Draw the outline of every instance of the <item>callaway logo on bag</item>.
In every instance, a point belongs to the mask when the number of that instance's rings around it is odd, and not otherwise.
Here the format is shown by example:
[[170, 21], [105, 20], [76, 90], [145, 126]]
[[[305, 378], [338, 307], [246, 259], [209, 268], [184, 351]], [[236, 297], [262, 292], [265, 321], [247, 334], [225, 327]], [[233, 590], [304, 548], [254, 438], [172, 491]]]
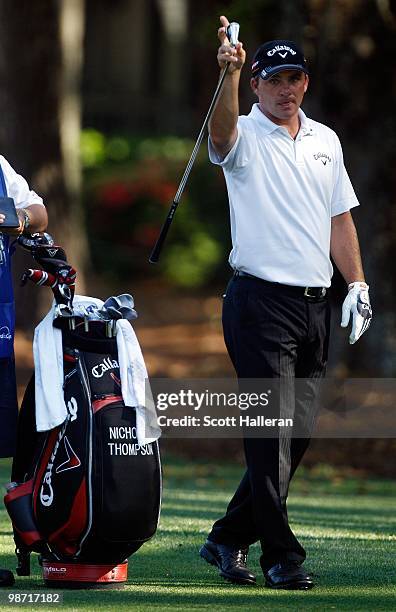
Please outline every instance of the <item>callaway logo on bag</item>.
[[52, 484], [52, 473], [54, 465], [55, 458], [56, 458], [60, 443], [64, 435], [67, 423], [67, 420], [64, 426], [60, 430], [54, 447], [51, 455], [50, 460], [47, 465], [45, 473], [42, 484], [40, 488], [40, 500], [43, 506], [48, 507], [52, 505], [54, 498], [54, 494]]
[[66, 435], [63, 440], [64, 444], [64, 448], [67, 458], [67, 459], [56, 468], [56, 473], [58, 474], [65, 471], [77, 468], [81, 465], [81, 462], [74, 450], [73, 451], [72, 447]]
[[[51, 506], [54, 500], [54, 493], [52, 485], [52, 477], [53, 463], [49, 463], [47, 469], [40, 491], [40, 500], [43, 505], [47, 507]], [[65, 452], [68, 458], [56, 468], [54, 473], [58, 474], [79, 467], [81, 463], [75, 452], [73, 450], [67, 437], [63, 438]], [[57, 452], [59, 446], [54, 450], [55, 454]]]
[[78, 407], [76, 399], [73, 397], [67, 402], [67, 406], [71, 419], [72, 422], [77, 419], [77, 418]]
[[97, 365], [92, 368], [92, 375], [96, 378], [101, 378], [108, 370], [115, 369], [119, 369], [119, 365], [117, 361], [117, 360], [106, 357], [101, 363]]
[[[80, 466], [81, 462], [71, 445], [66, 433], [67, 426], [68, 422], [66, 421], [60, 430], [48, 464], [46, 470], [40, 490], [40, 500], [43, 505], [47, 507], [51, 506], [54, 500], [54, 493], [52, 485], [52, 475], [55, 461], [58, 457], [58, 452], [63, 440], [64, 455], [67, 460], [61, 461], [54, 470], [56, 474], [76, 468]], [[71, 397], [67, 402], [67, 406], [70, 417], [70, 422], [77, 421], [78, 405], [75, 397]]]

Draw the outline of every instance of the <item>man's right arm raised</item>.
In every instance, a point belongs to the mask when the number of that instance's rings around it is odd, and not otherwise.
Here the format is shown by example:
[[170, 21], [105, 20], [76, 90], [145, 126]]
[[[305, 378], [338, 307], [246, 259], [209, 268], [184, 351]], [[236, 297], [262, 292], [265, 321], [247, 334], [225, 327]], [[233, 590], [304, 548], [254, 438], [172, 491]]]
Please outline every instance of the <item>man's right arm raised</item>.
[[239, 112], [239, 102], [238, 98], [240, 74], [241, 69], [245, 62], [246, 55], [241, 42], [238, 42], [235, 48], [230, 45], [226, 32], [229, 23], [226, 17], [221, 16], [220, 19], [222, 25], [218, 31], [218, 35], [221, 45], [218, 50], [217, 58], [220, 68], [223, 70], [228, 62], [230, 64], [220, 95], [210, 120], [209, 125], [209, 133], [212, 144], [219, 157], [224, 158], [232, 148], [236, 141], [237, 137], [237, 124]]

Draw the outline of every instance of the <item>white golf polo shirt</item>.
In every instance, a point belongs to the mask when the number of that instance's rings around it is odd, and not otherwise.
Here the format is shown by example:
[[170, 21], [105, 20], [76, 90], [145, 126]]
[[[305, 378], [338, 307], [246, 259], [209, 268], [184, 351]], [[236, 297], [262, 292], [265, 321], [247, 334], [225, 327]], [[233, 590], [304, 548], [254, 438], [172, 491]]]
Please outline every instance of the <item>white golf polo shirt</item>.
[[7, 160], [0, 154], [0, 162], [4, 177], [7, 190], [8, 196], [14, 199], [15, 207], [17, 208], [25, 208], [33, 204], [43, 205], [43, 200], [37, 193], [30, 189], [26, 180], [14, 170]]
[[238, 117], [238, 137], [232, 149], [224, 159], [218, 157], [209, 139], [209, 155], [212, 162], [222, 167], [227, 185], [230, 208], [232, 247], [229, 261], [232, 268], [246, 272], [266, 280], [296, 286], [330, 287], [333, 270], [330, 259], [331, 217], [348, 211], [359, 204], [344, 165], [341, 146], [337, 135], [328, 127], [310, 119], [299, 109], [301, 127], [294, 141], [285, 128], [274, 124], [260, 110], [258, 104], [254, 104], [249, 115]]

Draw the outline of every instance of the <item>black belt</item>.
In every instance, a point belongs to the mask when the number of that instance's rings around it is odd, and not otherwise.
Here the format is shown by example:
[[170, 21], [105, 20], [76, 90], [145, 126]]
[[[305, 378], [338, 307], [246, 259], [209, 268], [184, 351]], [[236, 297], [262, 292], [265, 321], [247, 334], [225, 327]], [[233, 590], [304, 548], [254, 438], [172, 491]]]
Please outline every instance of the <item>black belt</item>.
[[273, 282], [265, 280], [245, 272], [238, 270], [234, 270], [234, 277], [244, 277], [253, 279], [263, 284], [276, 288], [288, 291], [289, 293], [293, 293], [308, 298], [317, 300], [326, 297], [328, 291], [327, 288], [321, 287], [304, 287], [281, 284], [282, 283]]

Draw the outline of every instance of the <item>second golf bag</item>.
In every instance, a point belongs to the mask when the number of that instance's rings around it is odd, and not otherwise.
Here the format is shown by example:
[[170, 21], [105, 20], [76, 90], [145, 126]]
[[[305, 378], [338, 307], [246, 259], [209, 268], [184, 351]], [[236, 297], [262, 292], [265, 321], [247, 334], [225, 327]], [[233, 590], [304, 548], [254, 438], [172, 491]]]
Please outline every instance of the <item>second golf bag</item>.
[[[144, 367], [138, 345], [128, 319], [136, 318], [131, 295], [110, 298], [104, 303], [94, 299], [73, 296], [75, 272], [66, 262], [63, 250], [56, 246], [40, 244], [32, 250], [34, 258], [44, 267], [43, 271], [28, 270], [27, 276], [39, 284], [51, 284], [55, 297], [55, 305], [36, 331], [35, 344], [35, 376], [28, 385], [21, 409], [17, 448], [12, 477], [5, 500], [13, 524], [19, 562], [17, 573], [24, 576], [29, 573], [29, 555], [32, 550], [41, 553], [44, 578], [51, 585], [82, 585], [125, 581], [127, 568], [126, 559], [155, 533], [159, 517], [161, 493], [161, 469], [158, 442], [158, 430], [150, 428], [150, 418], [146, 419], [138, 387], [141, 382], [131, 370]], [[134, 401], [125, 403], [129, 385]], [[134, 343], [132, 353], [128, 341]], [[57, 382], [61, 370], [62, 380]]]

